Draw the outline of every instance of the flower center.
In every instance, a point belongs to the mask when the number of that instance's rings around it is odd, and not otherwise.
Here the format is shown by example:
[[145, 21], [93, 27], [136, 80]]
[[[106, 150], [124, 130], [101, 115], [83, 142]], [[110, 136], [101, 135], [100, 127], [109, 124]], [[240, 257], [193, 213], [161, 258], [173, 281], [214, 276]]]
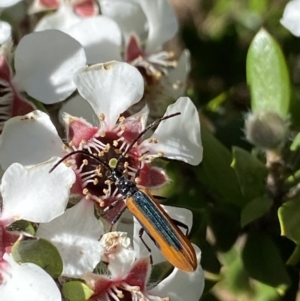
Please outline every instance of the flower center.
[[[79, 150], [83, 150], [87, 152], [87, 155], [81, 153], [71, 156], [67, 164], [72, 166], [77, 176], [77, 188], [75, 193], [78, 193], [85, 196], [87, 199], [91, 199], [97, 202], [103, 209], [119, 199], [123, 199], [114, 182], [111, 176], [111, 171], [115, 169], [121, 174], [125, 174], [130, 180], [134, 180], [138, 169], [141, 164], [139, 158], [140, 156], [136, 148], [132, 148], [126, 156], [119, 159], [120, 155], [124, 152], [130, 143], [124, 137], [124, 131], [121, 137], [119, 132], [108, 131], [100, 134], [98, 133], [87, 141], [82, 141], [78, 147], [72, 146], [72, 140], [69, 144], [74, 151]], [[89, 154], [96, 156], [99, 160], [88, 155]]]

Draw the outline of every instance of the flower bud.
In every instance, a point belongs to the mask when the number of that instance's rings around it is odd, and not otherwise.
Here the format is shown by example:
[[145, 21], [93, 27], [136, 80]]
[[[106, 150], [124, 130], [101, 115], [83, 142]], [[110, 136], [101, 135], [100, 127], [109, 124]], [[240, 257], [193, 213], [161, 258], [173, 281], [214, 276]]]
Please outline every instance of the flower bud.
[[248, 114], [245, 121], [245, 132], [247, 140], [256, 146], [262, 149], [267, 150], [276, 150], [282, 148], [284, 144], [287, 137], [288, 130], [287, 126], [285, 122], [277, 113], [269, 111], [262, 111]]

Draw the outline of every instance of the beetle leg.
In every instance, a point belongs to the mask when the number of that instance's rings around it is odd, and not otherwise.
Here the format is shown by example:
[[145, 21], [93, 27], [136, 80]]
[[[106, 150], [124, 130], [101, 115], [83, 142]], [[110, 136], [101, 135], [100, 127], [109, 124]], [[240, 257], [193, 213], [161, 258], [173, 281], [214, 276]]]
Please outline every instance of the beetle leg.
[[189, 229], [187, 225], [177, 220], [173, 219], [172, 218], [173, 223], [177, 226], [182, 228], [186, 231], [185, 235], [187, 236], [189, 232]]
[[[149, 252], [150, 254], [150, 264], [153, 265], [153, 261], [151, 253], [151, 250], [144, 240], [143, 238], [143, 234], [145, 230], [143, 227], [139, 230], [139, 237]], [[153, 239], [149, 234], [149, 236], [153, 241]]]

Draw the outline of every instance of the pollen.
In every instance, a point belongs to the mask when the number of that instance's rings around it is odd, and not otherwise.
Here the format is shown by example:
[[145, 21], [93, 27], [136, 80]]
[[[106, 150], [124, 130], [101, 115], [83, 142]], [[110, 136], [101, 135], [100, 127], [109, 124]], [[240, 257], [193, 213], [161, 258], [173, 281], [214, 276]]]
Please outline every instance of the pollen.
[[127, 169], [129, 165], [128, 161], [125, 161], [124, 164], [124, 168]]
[[116, 147], [118, 146], [118, 141], [116, 140], [113, 141], [113, 146]]
[[74, 143], [72, 139], [71, 142], [70, 140], [68, 144], [70, 145], [68, 146], [72, 146], [70, 147], [74, 146]]
[[105, 119], [105, 114], [101, 113], [99, 116], [99, 120], [101, 121], [104, 121]]
[[82, 192], [84, 194], [82, 195], [87, 195], [89, 191], [87, 188], [84, 188]]
[[158, 152], [158, 157], [164, 157], [164, 153], [162, 152]]
[[119, 118], [119, 122], [123, 122], [125, 119], [125, 117], [124, 116], [120, 116]]
[[82, 162], [84, 165], [88, 165], [88, 160], [87, 159], [83, 159]]
[[124, 294], [121, 292], [123, 291], [119, 291], [117, 294], [118, 297], [122, 299], [123, 297], [124, 299]]
[[121, 125], [120, 127], [122, 131], [125, 131], [126, 130], [126, 126], [125, 125]]
[[95, 171], [96, 176], [101, 177], [102, 177], [101, 169], [100, 168], [96, 168]]
[[94, 178], [93, 183], [95, 185], [97, 185], [99, 182], [100, 181], [96, 178]]
[[98, 156], [100, 157], [104, 156], [104, 151], [100, 151], [99, 153], [98, 151]]
[[72, 162], [71, 164], [68, 160], [68, 162], [65, 162], [65, 164], [67, 167], [71, 167], [72, 166]]
[[101, 131], [103, 132], [100, 132], [100, 137], [102, 137], [102, 138], [106, 136], [106, 132], [105, 131]]
[[105, 152], [109, 152], [109, 151], [111, 147], [112, 146], [108, 143], [109, 144], [106, 144], [105, 148], [102, 150]]
[[136, 184], [139, 184], [141, 181], [142, 180], [138, 177], [137, 177], [134, 179]]

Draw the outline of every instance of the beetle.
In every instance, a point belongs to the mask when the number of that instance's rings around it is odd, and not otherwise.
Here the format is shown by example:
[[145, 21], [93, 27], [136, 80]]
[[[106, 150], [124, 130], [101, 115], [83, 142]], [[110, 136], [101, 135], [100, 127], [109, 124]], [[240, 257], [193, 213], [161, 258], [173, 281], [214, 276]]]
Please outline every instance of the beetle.
[[[187, 229], [186, 225], [174, 220], [167, 214], [163, 208], [147, 188], [138, 187], [136, 183], [128, 178], [117, 166], [121, 159], [123, 159], [134, 146], [137, 141], [150, 129], [157, 125], [162, 121], [175, 116], [180, 115], [180, 113], [175, 113], [161, 118], [155, 121], [148, 126], [133, 140], [125, 151], [116, 159], [111, 159], [108, 163], [95, 155], [82, 150], [73, 151], [61, 159], [53, 166], [49, 172], [51, 172], [68, 157], [75, 154], [82, 154], [90, 157], [103, 166], [108, 171], [107, 178], [113, 182], [125, 201], [126, 207], [118, 213], [112, 222], [111, 229], [114, 223], [119, 219], [126, 208], [132, 213], [142, 226], [139, 236], [150, 253], [151, 251], [142, 238], [144, 230], [154, 242], [161, 252], [172, 265], [181, 270], [187, 272], [193, 272], [197, 267], [197, 259], [195, 251], [191, 243], [183, 232], [177, 226], [183, 226]], [[135, 177], [138, 175], [138, 170]]]

